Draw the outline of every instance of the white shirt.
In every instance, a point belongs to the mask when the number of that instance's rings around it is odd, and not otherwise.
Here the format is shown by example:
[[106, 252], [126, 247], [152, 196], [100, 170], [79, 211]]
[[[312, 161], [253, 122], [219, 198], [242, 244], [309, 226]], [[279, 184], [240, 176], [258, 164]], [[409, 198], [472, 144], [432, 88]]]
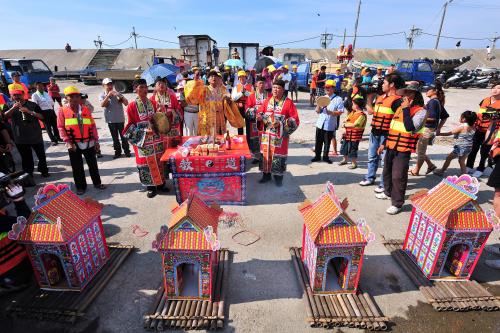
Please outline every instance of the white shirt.
[[178, 83], [183, 80], [184, 80], [184, 78], [182, 74], [183, 73], [178, 73], [176, 76], [176, 82]]
[[285, 74], [282, 74], [281, 80], [282, 79], [284, 81], [289, 81], [285, 83], [285, 87], [284, 88], [285, 90], [289, 90], [289, 84], [292, 78], [290, 72], [289, 72]]
[[41, 92], [37, 91], [36, 92], [32, 94], [32, 96], [31, 100], [38, 105], [41, 109], [42, 110], [53, 110], [54, 108], [54, 102], [47, 92], [39, 93]]

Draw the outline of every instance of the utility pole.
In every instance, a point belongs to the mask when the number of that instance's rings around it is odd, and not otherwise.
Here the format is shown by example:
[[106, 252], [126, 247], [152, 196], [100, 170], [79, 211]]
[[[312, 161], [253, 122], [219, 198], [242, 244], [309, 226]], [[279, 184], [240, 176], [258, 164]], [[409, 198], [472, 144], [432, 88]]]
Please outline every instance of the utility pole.
[[498, 37], [498, 35], [495, 31], [495, 37], [493, 37], [492, 41], [492, 45], [491, 49], [492, 53], [494, 51], [496, 46], [496, 42], [500, 37], [499, 35]]
[[441, 19], [440, 25], [437, 37], [436, 39], [435, 48], [436, 50], [438, 47], [440, 38], [445, 17], [448, 4], [449, 4], [454, 0], [448, 0], [444, 3], [443, 8], [443, 13]]
[[345, 45], [346, 32], [346, 28], [344, 28], [343, 40], [342, 45]]
[[357, 14], [355, 23], [354, 34], [353, 47], [353, 51], [355, 48], [357, 35], [357, 31], [359, 19], [360, 13], [361, 4], [361, 0], [358, 0]]
[[415, 26], [413, 25], [407, 38], [406, 38], [409, 50], [413, 48], [414, 41], [417, 36], [421, 35], [422, 31], [423, 30], [419, 28], [415, 28]]
[[102, 48], [103, 40], [102, 41], [101, 36], [98, 35], [98, 39], [93, 41], [95, 42], [94, 43], [96, 47], [100, 49]]
[[135, 49], [137, 49], [137, 35], [135, 31], [135, 27], [133, 27], [132, 36], [134, 37]]

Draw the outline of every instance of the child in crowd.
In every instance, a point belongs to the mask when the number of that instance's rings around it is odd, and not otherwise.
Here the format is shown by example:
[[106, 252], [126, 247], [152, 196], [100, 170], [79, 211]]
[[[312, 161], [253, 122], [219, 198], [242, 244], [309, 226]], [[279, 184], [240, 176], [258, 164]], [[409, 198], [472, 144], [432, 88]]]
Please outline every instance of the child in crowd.
[[361, 141], [366, 123], [367, 119], [366, 115], [363, 110], [365, 106], [365, 100], [360, 97], [356, 97], [351, 100], [346, 100], [345, 107], [348, 111], [350, 111], [344, 124], [345, 132], [342, 139], [340, 152], [343, 156], [343, 160], [338, 165], [346, 165], [348, 162], [349, 157], [352, 164], [347, 168], [352, 169], [357, 169], [357, 162], [359, 142]]
[[461, 171], [461, 174], [467, 174], [466, 161], [468, 156], [472, 148], [473, 139], [475, 131], [474, 127], [477, 117], [476, 113], [470, 111], [466, 111], [461, 114], [460, 121], [461, 124], [450, 132], [442, 132], [438, 135], [445, 136], [449, 136], [454, 135], [455, 141], [452, 152], [447, 157], [442, 168], [432, 171], [437, 175], [442, 176], [449, 166], [453, 159], [458, 158]]

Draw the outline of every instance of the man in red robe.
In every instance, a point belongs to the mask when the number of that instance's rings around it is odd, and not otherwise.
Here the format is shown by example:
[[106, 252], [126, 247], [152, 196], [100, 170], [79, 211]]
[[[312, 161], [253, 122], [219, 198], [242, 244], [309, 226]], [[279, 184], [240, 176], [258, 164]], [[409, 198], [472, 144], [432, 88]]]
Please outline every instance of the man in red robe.
[[263, 128], [263, 122], [257, 120], [257, 112], [259, 108], [267, 98], [272, 94], [268, 94], [264, 88], [266, 79], [259, 75], [256, 80], [256, 89], [247, 97], [245, 109], [246, 109], [245, 116], [249, 126], [247, 128], [249, 129], [247, 134], [249, 138], [248, 141], [249, 148], [252, 154], [254, 164], [258, 163], [261, 159], [260, 146], [260, 138]]
[[152, 101], [147, 98], [148, 88], [146, 81], [143, 79], [139, 79], [134, 82], [134, 87], [137, 97], [128, 104], [127, 109], [128, 122], [124, 130], [124, 135], [133, 146], [135, 154], [136, 162], [139, 173], [139, 178], [142, 185], [147, 187], [147, 194], [148, 198], [152, 198], [157, 195], [157, 189], [168, 191], [165, 185], [166, 179], [164, 162], [159, 161], [165, 149], [164, 142], [164, 136], [154, 132], [152, 128], [152, 119], [156, 112], [163, 112], [157, 108], [157, 104], [154, 100]]
[[258, 110], [257, 120], [263, 122], [263, 132], [261, 136], [261, 149], [262, 157], [261, 169], [263, 172], [263, 176], [259, 183], [265, 183], [271, 180], [271, 175], [273, 175], [277, 186], [282, 186], [283, 175], [286, 170], [286, 162], [288, 153], [289, 137], [299, 126], [299, 117], [296, 107], [292, 101], [284, 95], [285, 82], [280, 79], [276, 79], [273, 84], [271, 97], [265, 100]]

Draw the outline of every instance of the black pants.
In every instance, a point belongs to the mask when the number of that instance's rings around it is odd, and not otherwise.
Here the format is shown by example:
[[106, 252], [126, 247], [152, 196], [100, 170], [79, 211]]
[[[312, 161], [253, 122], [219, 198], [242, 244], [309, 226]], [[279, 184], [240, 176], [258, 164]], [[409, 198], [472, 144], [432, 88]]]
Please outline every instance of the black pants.
[[[124, 123], [108, 123], [108, 125], [112, 138], [113, 142], [113, 146], [115, 153], [115, 155], [121, 155], [122, 149], [123, 148], [124, 153], [130, 153], [129, 145], [127, 140], [122, 134], [124, 127]], [[120, 143], [120, 139], [121, 141], [121, 146]]]
[[[468, 156], [466, 164], [467, 167], [471, 169], [474, 168], [474, 165], [477, 154], [480, 150], [485, 140], [485, 137], [486, 133], [484, 132], [476, 131], [473, 138], [473, 143], [471, 151]], [[489, 150], [486, 154], [485, 159], [486, 161]], [[483, 153], [481, 150], [481, 157], [483, 157]], [[484, 161], [483, 164], [484, 166]]]
[[384, 191], [387, 196], [391, 197], [391, 201], [393, 206], [400, 208], [403, 206], [405, 199], [405, 194], [407, 186], [409, 165], [411, 154], [411, 152], [399, 152], [388, 148], [385, 155], [383, 173], [384, 187]]
[[32, 176], [34, 171], [34, 161], [33, 157], [32, 150], [34, 151], [38, 158], [38, 166], [37, 170], [43, 174], [48, 173], [48, 168], [46, 160], [45, 150], [44, 144], [43, 142], [36, 144], [21, 144], [17, 143], [16, 146], [18, 150], [22, 160], [22, 170]]
[[321, 153], [323, 150], [323, 158], [328, 160], [329, 156], [330, 143], [334, 135], [334, 131], [327, 131], [323, 129], [316, 128], [315, 148], [315, 152], [316, 158], [321, 158]]
[[63, 141], [60, 137], [59, 132], [57, 126], [57, 117], [54, 110], [50, 109], [51, 110], [43, 110], [41, 114], [45, 117], [44, 118], [43, 122], [45, 126], [45, 128], [49, 137], [52, 142]]
[[94, 186], [97, 186], [101, 184], [101, 179], [99, 173], [97, 162], [96, 153], [95, 147], [88, 148], [83, 150], [77, 147], [75, 151], [68, 150], [75, 185], [78, 190], [86, 190], [87, 186], [82, 156], [85, 157], [86, 162], [88, 166], [90, 175]]
[[[247, 140], [250, 140], [249, 139], [249, 133], [248, 128], [249, 124], [247, 120], [246, 121], [245, 112], [245, 108], [244, 106], [242, 107], [238, 107], [240, 114], [245, 120], [245, 127], [247, 130]], [[242, 128], [238, 128], [238, 135], [243, 135], [244, 133], [244, 131], [243, 126]], [[246, 141], [248, 142], [250, 141]]]

